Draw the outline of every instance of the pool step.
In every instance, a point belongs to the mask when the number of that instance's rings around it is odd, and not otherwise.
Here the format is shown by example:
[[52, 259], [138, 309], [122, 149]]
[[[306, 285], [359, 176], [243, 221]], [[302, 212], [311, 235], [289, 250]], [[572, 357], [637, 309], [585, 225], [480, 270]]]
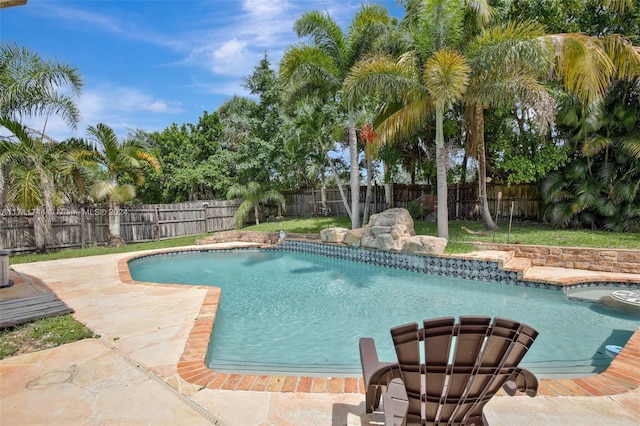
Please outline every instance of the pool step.
[[515, 257], [515, 254], [512, 258], [504, 263], [502, 269], [509, 271], [514, 271], [518, 273], [518, 279], [524, 279], [527, 271], [531, 268], [532, 264], [532, 260], [528, 258]]

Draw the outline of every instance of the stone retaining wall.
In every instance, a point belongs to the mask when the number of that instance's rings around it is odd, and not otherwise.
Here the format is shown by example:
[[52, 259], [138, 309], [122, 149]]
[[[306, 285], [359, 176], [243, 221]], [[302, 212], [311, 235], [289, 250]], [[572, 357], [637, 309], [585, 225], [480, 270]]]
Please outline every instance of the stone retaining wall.
[[475, 243], [474, 246], [483, 250], [514, 251], [516, 257], [528, 258], [532, 260], [532, 266], [538, 266], [559, 267], [617, 273], [640, 274], [640, 250], [620, 249], [606, 249], [571, 247], [564, 247], [533, 245], [480, 243]]
[[[196, 241], [196, 245], [219, 243], [225, 243], [237, 241], [244, 242], [250, 242], [260, 244], [276, 244], [279, 239], [279, 232], [270, 232], [242, 231], [235, 230], [233, 231], [227, 231], [218, 233]], [[319, 240], [319, 234], [302, 234], [286, 232], [286, 238], [299, 238], [311, 240]]]

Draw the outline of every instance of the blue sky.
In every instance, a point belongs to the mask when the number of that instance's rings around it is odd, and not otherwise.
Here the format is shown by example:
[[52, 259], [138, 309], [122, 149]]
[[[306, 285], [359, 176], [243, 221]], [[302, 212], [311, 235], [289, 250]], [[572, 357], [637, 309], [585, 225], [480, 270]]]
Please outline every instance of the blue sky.
[[[87, 126], [102, 122], [114, 128], [120, 136], [126, 136], [128, 129], [161, 130], [175, 123], [196, 123], [204, 110], [212, 112], [233, 95], [248, 96], [241, 81], [249, 75], [266, 52], [275, 69], [286, 47], [299, 41], [293, 29], [293, 23], [305, 10], [325, 10], [345, 28], [363, 1], [345, 0], [167, 0], [77, 0], [73, 1], [29, 0], [27, 5], [0, 10], [0, 39], [24, 46], [46, 58], [57, 60], [77, 67], [84, 80], [84, 88], [77, 102], [82, 114], [82, 121], [75, 132], [59, 120], [53, 119], [47, 125], [49, 134], [59, 141], [71, 136], [84, 137]], [[395, 15], [402, 14], [402, 8], [392, 0], [379, 0]], [[35, 128], [42, 125], [35, 120], [32, 124]]]

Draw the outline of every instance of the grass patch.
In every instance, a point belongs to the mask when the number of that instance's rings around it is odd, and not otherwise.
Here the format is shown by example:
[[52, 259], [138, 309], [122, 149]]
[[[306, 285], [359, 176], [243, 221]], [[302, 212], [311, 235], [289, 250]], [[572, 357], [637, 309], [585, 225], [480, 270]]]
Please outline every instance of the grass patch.
[[[576, 230], [564, 230], [537, 223], [527, 222], [513, 222], [510, 234], [507, 224], [499, 223], [501, 229], [495, 233], [484, 230], [482, 223], [475, 221], [450, 221], [449, 226], [449, 240], [446, 253], [466, 253], [474, 250], [472, 242], [486, 242], [571, 247], [611, 248], [624, 249], [640, 249], [640, 235], [632, 233], [618, 233], [602, 231]], [[122, 248], [100, 247], [81, 249], [72, 249], [43, 254], [12, 254], [10, 262], [14, 264], [116, 253], [160, 249], [193, 245], [195, 241], [212, 234], [201, 234], [151, 242], [129, 244]], [[248, 231], [277, 232], [281, 230], [297, 233], [319, 233], [323, 228], [338, 227], [350, 228], [351, 224], [349, 217], [318, 217], [316, 218], [298, 218], [267, 222], [243, 228]], [[414, 221], [416, 233], [420, 235], [437, 235], [437, 226], [436, 222]], [[472, 234], [462, 229], [463, 227], [482, 234]]]
[[64, 315], [46, 318], [0, 331], [0, 359], [56, 347], [65, 344], [88, 338], [100, 337], [69, 314]]
[[196, 240], [200, 239], [212, 234], [200, 234], [150, 242], [136, 243], [129, 244], [123, 247], [95, 247], [80, 249], [71, 249], [41, 254], [12, 254], [10, 260], [11, 264], [27, 263], [40, 261], [64, 259], [117, 253], [121, 253], [145, 250], [152, 250], [193, 245]]
[[[618, 233], [602, 231], [576, 230], [564, 230], [551, 227], [543, 224], [528, 222], [514, 222], [509, 233], [508, 224], [498, 224], [502, 228], [495, 233], [484, 230], [482, 223], [475, 221], [450, 221], [449, 226], [449, 241], [446, 253], [462, 253], [474, 250], [472, 243], [477, 242], [488, 242], [518, 244], [572, 247], [610, 248], [627, 249], [640, 249], [640, 235], [631, 233]], [[243, 228], [246, 230], [275, 232], [280, 230], [303, 233], [319, 233], [321, 229], [332, 227], [341, 227], [350, 228], [350, 221], [348, 217], [309, 218], [305, 219], [289, 219], [279, 222], [268, 222]], [[437, 236], [437, 226], [436, 222], [415, 221], [414, 226], [417, 234]], [[473, 234], [465, 231], [463, 227], [468, 229], [481, 234]]]

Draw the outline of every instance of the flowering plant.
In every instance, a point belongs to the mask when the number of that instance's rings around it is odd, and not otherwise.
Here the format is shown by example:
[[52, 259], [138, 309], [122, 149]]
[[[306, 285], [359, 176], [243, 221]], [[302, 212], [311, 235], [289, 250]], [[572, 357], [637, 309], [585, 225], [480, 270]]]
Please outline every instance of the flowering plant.
[[360, 131], [360, 139], [363, 144], [367, 145], [367, 143], [368, 143], [372, 144], [374, 140], [376, 135], [374, 130], [371, 125], [367, 123], [367, 124], [362, 125]]

